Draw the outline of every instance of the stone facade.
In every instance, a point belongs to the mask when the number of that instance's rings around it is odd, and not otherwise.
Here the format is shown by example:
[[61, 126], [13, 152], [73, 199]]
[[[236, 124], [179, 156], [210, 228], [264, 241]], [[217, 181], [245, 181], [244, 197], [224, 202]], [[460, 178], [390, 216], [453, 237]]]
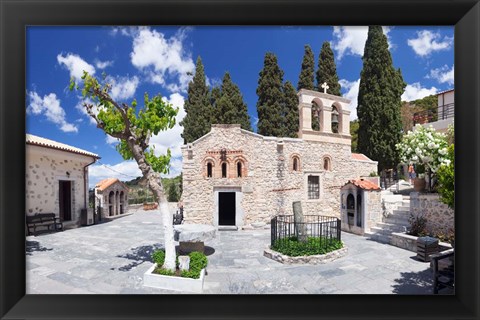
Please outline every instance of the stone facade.
[[98, 182], [95, 189], [96, 205], [101, 207], [102, 217], [106, 217], [115, 216], [126, 213], [128, 209], [128, 194], [129, 190], [127, 186], [117, 178], [109, 178]]
[[427, 226], [426, 224], [427, 231], [434, 235], [437, 234], [442, 234], [446, 235], [450, 232], [454, 230], [454, 210], [450, 209], [447, 205], [441, 202], [438, 194], [423, 194], [416, 192], [412, 192], [410, 195], [410, 212], [415, 216], [423, 215], [427, 220]]
[[[235, 220], [232, 224], [239, 226], [260, 222], [268, 223], [273, 216], [280, 214], [292, 214], [292, 202], [301, 200], [304, 214], [310, 214], [340, 217], [340, 188], [348, 180], [368, 175], [373, 171], [377, 172], [377, 163], [363, 156], [361, 161], [351, 155], [351, 138], [348, 125], [349, 121], [348, 100], [336, 96], [301, 89], [299, 93], [300, 130], [297, 138], [285, 138], [267, 137], [241, 129], [239, 125], [213, 125], [209, 133], [195, 141], [182, 147], [183, 165], [183, 197], [185, 222], [222, 225], [221, 216], [224, 207], [220, 208], [224, 193], [234, 193]], [[321, 131], [311, 130], [311, 110], [312, 102], [322, 106], [321, 121]], [[337, 133], [332, 132], [331, 124], [324, 120], [331, 117], [332, 105], [340, 112], [341, 124]]]
[[[80, 218], [81, 210], [88, 207], [88, 166], [95, 161], [95, 157], [79, 154], [44, 146], [31, 144], [27, 140], [26, 149], [26, 168], [25, 172], [26, 186], [26, 215], [33, 215], [36, 213], [54, 213], [63, 221], [64, 227], [78, 226], [80, 223]], [[70, 210], [62, 216], [60, 211], [60, 192], [65, 193], [66, 200], [69, 204]], [[62, 208], [66, 205], [64, 201]]]

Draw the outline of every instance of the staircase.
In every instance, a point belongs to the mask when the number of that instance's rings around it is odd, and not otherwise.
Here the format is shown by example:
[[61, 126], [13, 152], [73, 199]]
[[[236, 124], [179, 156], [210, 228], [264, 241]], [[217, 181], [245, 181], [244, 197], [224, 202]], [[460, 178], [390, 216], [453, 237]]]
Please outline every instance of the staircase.
[[377, 223], [376, 226], [370, 228], [370, 232], [365, 232], [364, 236], [365, 236], [372, 240], [383, 243], [390, 243], [391, 239], [391, 234], [394, 232], [404, 232], [408, 229], [410, 225], [408, 221], [410, 214], [410, 196], [403, 195], [403, 200], [401, 206], [394, 210], [388, 217], [384, 217], [382, 222]]

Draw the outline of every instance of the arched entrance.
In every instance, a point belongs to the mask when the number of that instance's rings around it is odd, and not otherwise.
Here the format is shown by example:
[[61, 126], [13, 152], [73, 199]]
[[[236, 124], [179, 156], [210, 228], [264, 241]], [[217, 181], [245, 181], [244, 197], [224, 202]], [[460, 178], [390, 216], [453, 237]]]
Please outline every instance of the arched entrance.
[[125, 198], [124, 193], [122, 190], [120, 193], [120, 214], [123, 214], [124, 212]]
[[109, 216], [113, 216], [114, 214], [114, 201], [115, 195], [113, 191], [112, 190], [109, 194], [108, 200]]

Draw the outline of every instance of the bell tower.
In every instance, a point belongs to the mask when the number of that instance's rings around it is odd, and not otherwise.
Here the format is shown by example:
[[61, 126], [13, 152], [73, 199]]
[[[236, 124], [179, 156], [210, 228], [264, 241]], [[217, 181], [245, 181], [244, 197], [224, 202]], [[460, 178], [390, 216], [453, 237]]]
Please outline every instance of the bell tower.
[[[328, 87], [327, 82], [321, 85], [324, 92], [320, 92], [303, 89], [300, 90], [297, 95], [299, 99], [299, 128], [298, 137], [305, 140], [346, 144], [351, 145], [350, 124], [350, 112], [349, 108], [350, 100], [345, 98], [327, 93]], [[314, 130], [312, 124], [315, 120], [318, 122], [319, 130]]]

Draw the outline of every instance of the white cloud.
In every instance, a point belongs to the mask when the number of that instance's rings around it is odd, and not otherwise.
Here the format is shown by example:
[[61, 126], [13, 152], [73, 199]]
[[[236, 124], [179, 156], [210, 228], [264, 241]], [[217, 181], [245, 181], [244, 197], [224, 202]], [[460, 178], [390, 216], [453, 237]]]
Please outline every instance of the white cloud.
[[351, 112], [350, 116], [350, 120], [354, 120], [358, 118], [357, 114], [358, 96], [360, 79], [351, 82], [347, 80], [343, 79], [342, 78], [339, 82], [342, 88], [342, 89], [346, 91], [342, 96], [347, 99], [351, 100], [351, 102], [349, 108]]
[[136, 178], [137, 177], [142, 176], [141, 172], [135, 160], [128, 160], [130, 161], [125, 161], [112, 165], [94, 164], [89, 167], [89, 187], [94, 188], [96, 184], [100, 181], [104, 179], [113, 177], [123, 181], [128, 181]]
[[64, 65], [70, 72], [70, 76], [75, 78], [77, 82], [80, 81], [84, 71], [88, 72], [92, 76], [95, 72], [95, 68], [84, 60], [78, 55], [69, 53], [65, 56], [62, 54], [57, 55], [57, 61], [60, 65]]
[[137, 88], [139, 84], [139, 79], [135, 76], [131, 78], [125, 77], [107, 77], [106, 81], [112, 85], [110, 93], [111, 97], [115, 100], [125, 100], [133, 97]]
[[95, 60], [95, 66], [99, 69], [104, 69], [113, 65], [114, 62], [112, 61], [107, 61], [109, 60], [105, 61]]
[[107, 144], [113, 145], [118, 143], [119, 141], [119, 139], [111, 136], [110, 135], [106, 135], [106, 139], [105, 140]]
[[164, 131], [159, 132], [158, 135], [152, 137], [150, 141], [150, 145], [155, 145], [155, 155], [165, 154], [168, 148], [170, 148], [172, 154], [172, 158], [176, 158], [181, 157], [181, 147], [183, 144], [183, 138], [180, 136], [183, 132], [183, 127], [178, 124], [182, 121], [186, 114], [183, 107], [184, 103], [184, 97], [177, 93], [175, 93], [170, 95], [169, 99], [164, 97], [163, 99], [171, 104], [175, 107], [179, 107], [179, 111], [176, 117], [176, 122], [175, 126], [171, 129]]
[[[333, 29], [333, 35], [334, 39], [331, 44], [334, 51], [336, 51], [336, 56], [337, 60], [341, 60], [344, 55], [354, 55], [363, 56], [364, 52], [365, 43], [368, 35], [368, 26], [335, 26]], [[391, 27], [384, 26], [382, 30], [387, 37], [389, 48], [393, 47], [388, 34], [391, 30]]]
[[28, 92], [29, 104], [27, 108], [27, 113], [37, 115], [42, 114], [46, 117], [48, 121], [57, 124], [60, 130], [64, 132], [78, 132], [78, 128], [77, 126], [66, 121], [66, 114], [64, 109], [60, 106], [60, 101], [54, 93], [50, 93], [42, 98], [35, 92]]
[[426, 78], [431, 78], [435, 79], [440, 83], [448, 83], [449, 85], [453, 85], [454, 83], [454, 66], [453, 64], [451, 70], [447, 65], [443, 65], [445, 66], [439, 68], [433, 69], [431, 70], [429, 76], [428, 74]]
[[[195, 67], [193, 60], [185, 50], [183, 45], [183, 41], [185, 37], [185, 30], [181, 29], [178, 33], [167, 40], [163, 34], [158, 32], [147, 27], [142, 27], [137, 29], [133, 36], [133, 50], [130, 55], [132, 64], [138, 69], [143, 71], [150, 81], [161, 85], [172, 91], [180, 90], [185, 91], [190, 80]], [[175, 79], [175, 81], [170, 80]]]
[[417, 82], [412, 84], [408, 84], [405, 89], [405, 92], [402, 94], [401, 99], [403, 101], [413, 101], [419, 99], [421, 99], [427, 96], [435, 94], [438, 92], [438, 89], [434, 87], [429, 88], [423, 88], [419, 82]]
[[447, 50], [451, 48], [453, 44], [453, 38], [445, 36], [441, 40], [441, 34], [432, 32], [428, 30], [417, 31], [417, 38], [408, 39], [407, 43], [414, 50], [416, 54], [422, 57], [429, 56], [433, 51]]

